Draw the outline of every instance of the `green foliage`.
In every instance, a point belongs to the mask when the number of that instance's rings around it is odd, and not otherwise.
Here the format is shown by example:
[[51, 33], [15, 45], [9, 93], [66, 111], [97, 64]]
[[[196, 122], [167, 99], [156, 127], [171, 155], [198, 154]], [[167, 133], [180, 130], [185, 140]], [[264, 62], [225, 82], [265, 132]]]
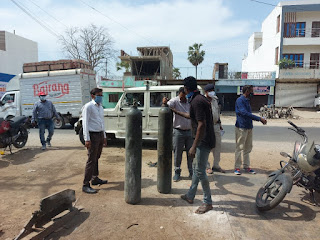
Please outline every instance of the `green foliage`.
[[123, 61], [116, 63], [116, 65], [117, 71], [122, 70], [123, 70], [124, 68], [125, 72], [130, 72], [130, 63], [127, 61]]
[[176, 79], [180, 79], [181, 77], [181, 73], [179, 68], [173, 68], [173, 78]]
[[295, 62], [292, 60], [287, 58], [284, 58], [280, 59], [278, 64], [280, 69], [284, 69], [291, 68], [295, 67]]
[[202, 63], [204, 59], [205, 51], [201, 50], [200, 49], [202, 45], [202, 44], [195, 43], [191, 46], [189, 46], [188, 55], [188, 59], [192, 65], [196, 67], [196, 79], [197, 77], [197, 66]]

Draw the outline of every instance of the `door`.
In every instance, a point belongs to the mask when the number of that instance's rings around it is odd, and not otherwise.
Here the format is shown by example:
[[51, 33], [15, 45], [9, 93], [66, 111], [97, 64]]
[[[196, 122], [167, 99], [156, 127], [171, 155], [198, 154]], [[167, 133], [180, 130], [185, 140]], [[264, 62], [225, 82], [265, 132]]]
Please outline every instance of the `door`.
[[137, 103], [138, 108], [142, 113], [142, 129], [143, 131], [146, 127], [146, 116], [145, 112], [146, 106], [145, 101], [146, 103], [146, 96], [148, 92], [127, 92], [122, 99], [120, 106], [118, 117], [117, 126], [117, 132], [116, 137], [124, 138], [125, 137], [126, 123], [126, 116], [127, 114], [130, 110], [133, 105], [133, 103]]
[[319, 69], [319, 56], [320, 54], [318, 53], [311, 53], [310, 56], [310, 69]]
[[0, 115], [1, 118], [5, 118], [9, 116], [14, 116], [12, 117], [19, 115], [19, 112], [16, 112], [19, 110], [18, 105], [18, 99], [16, 98], [16, 94], [13, 92], [9, 92], [11, 93], [6, 93], [2, 98], [1, 102]]
[[169, 99], [170, 100], [171, 98], [176, 96], [177, 95], [173, 95], [170, 91], [158, 91], [154, 92], [150, 92], [150, 97], [148, 114], [147, 125], [147, 129], [151, 131], [158, 131], [158, 123], [159, 111], [161, 107], [163, 98], [165, 97]]

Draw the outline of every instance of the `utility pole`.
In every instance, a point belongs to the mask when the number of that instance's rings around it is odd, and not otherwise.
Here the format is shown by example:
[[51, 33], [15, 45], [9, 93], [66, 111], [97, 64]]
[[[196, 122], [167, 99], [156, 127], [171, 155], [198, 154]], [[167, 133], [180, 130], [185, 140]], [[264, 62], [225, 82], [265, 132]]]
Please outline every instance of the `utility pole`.
[[107, 69], [108, 65], [108, 62], [106, 58], [106, 64], [105, 62], [106, 66], [105, 78], [107, 79], [107, 71], [108, 67]]

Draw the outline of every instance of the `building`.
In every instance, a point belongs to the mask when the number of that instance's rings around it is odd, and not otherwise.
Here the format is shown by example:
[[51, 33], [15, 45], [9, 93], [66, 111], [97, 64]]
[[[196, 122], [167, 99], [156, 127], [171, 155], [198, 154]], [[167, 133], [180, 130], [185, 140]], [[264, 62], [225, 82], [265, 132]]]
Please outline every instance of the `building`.
[[33, 41], [16, 35], [5, 31], [0, 31], [0, 98], [6, 90], [6, 86], [9, 81], [14, 77], [19, 74], [23, 72], [23, 64], [27, 62], [33, 62], [38, 61], [38, 47], [37, 43]]
[[[294, 107], [312, 107], [315, 95], [319, 93], [320, 77], [319, 61], [320, 49], [320, 0], [304, 0], [302, 1], [295, 1], [281, 2], [276, 6], [262, 23], [261, 32], [257, 32], [253, 33], [248, 42], [248, 55], [243, 59], [242, 66], [242, 72], [260, 72], [267, 71], [276, 72], [275, 101], [276, 106], [280, 106], [287, 107], [291, 105]], [[288, 62], [288, 58], [294, 62]]]
[[222, 111], [234, 111], [236, 99], [242, 94], [242, 87], [245, 85], [253, 85], [254, 92], [255, 96], [251, 106], [253, 111], [259, 110], [262, 106], [274, 103], [274, 92], [275, 80], [276, 72], [269, 71], [257, 72], [232, 72], [228, 71], [228, 63], [214, 63], [213, 76], [215, 80], [215, 91], [218, 97], [222, 107]]

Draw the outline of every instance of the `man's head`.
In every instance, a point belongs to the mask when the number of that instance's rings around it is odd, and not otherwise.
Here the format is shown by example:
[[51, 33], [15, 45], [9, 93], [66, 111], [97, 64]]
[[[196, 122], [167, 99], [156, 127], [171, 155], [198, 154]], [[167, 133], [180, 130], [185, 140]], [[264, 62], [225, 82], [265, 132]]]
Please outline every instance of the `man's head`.
[[101, 104], [102, 100], [103, 92], [103, 90], [99, 88], [94, 88], [90, 91], [91, 97], [97, 104]]
[[244, 85], [242, 90], [243, 94], [246, 98], [250, 98], [248, 97], [253, 96], [253, 86], [251, 85]]
[[40, 101], [44, 102], [45, 100], [46, 102], [46, 98], [47, 94], [43, 92], [39, 92], [39, 95], [38, 93]]
[[208, 99], [211, 99], [216, 95], [214, 90], [215, 90], [214, 84], [207, 84], [204, 88], [205, 94]]
[[186, 94], [190, 94], [188, 93], [193, 92], [196, 90], [197, 90], [197, 81], [194, 77], [190, 76], [184, 79], [184, 90]]
[[178, 93], [178, 95], [181, 101], [185, 102], [186, 100], [186, 95], [184, 89], [184, 87], [180, 87]]

